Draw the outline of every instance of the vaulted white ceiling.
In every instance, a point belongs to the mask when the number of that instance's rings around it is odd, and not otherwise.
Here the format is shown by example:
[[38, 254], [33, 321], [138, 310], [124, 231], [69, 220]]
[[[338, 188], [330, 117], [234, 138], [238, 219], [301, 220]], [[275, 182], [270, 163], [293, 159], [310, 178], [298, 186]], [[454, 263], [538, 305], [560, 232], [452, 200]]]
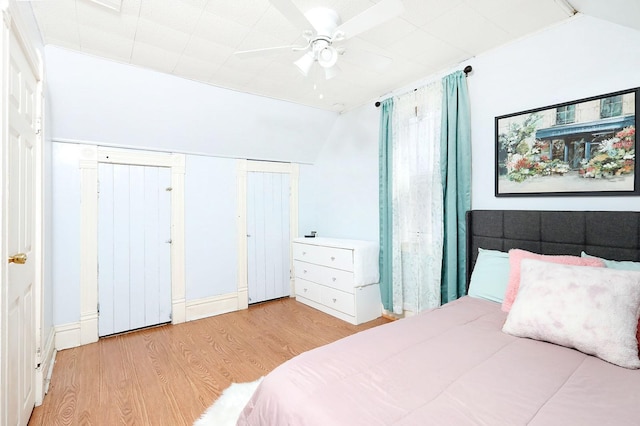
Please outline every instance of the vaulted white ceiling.
[[[267, 0], [48, 0], [31, 3], [45, 43], [52, 44], [218, 86], [331, 110], [341, 111], [374, 100], [396, 89], [435, 73], [463, 65], [463, 61], [488, 50], [566, 19], [572, 15], [572, 9], [562, 0], [403, 0], [405, 10], [401, 15], [348, 41], [345, 53], [339, 58], [340, 74], [330, 80], [303, 76], [292, 63], [302, 54], [290, 51], [274, 56], [239, 58], [235, 51], [304, 43], [301, 32]], [[292, 0], [302, 12], [318, 6], [330, 7], [337, 12], [344, 23], [380, 0]], [[361, 62], [353, 52], [370, 51], [394, 59], [386, 69], [377, 69]]]

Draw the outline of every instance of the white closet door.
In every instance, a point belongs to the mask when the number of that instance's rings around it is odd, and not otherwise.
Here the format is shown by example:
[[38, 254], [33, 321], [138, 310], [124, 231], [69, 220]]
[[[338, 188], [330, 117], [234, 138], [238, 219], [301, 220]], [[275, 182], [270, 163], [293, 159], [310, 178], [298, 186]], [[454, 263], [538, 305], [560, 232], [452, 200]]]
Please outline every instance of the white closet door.
[[157, 324], [169, 322], [171, 317], [170, 242], [170, 192], [166, 189], [170, 187], [171, 177], [170, 168], [108, 164], [100, 163], [99, 167], [98, 254], [99, 318], [99, 336], [103, 336]]
[[290, 225], [289, 221], [290, 189], [290, 175], [285, 173], [247, 172], [247, 225], [248, 289], [249, 303], [256, 303], [290, 295]]

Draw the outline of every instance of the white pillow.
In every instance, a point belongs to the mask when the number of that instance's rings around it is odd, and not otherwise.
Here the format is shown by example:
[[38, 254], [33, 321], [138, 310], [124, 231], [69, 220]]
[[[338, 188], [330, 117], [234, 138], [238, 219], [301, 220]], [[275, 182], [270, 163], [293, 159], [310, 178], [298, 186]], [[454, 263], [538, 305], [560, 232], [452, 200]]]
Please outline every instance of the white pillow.
[[636, 330], [640, 313], [640, 272], [591, 267], [556, 264], [530, 259], [523, 259], [521, 265], [520, 289], [503, 328], [503, 332], [516, 336], [541, 340], [576, 349], [587, 354], [594, 355], [604, 360], [623, 367], [636, 369], [640, 367], [636, 337]]

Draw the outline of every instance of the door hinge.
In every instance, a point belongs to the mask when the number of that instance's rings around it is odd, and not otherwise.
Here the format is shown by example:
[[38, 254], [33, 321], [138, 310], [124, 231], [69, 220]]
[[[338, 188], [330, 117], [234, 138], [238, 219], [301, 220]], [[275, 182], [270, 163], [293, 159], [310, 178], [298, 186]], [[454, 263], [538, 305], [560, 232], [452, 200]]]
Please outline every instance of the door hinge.
[[40, 117], [36, 117], [35, 122], [35, 134], [38, 135], [41, 133], [42, 129], [42, 118]]
[[97, 313], [99, 316], [100, 310], [100, 305], [98, 302], [97, 307]]

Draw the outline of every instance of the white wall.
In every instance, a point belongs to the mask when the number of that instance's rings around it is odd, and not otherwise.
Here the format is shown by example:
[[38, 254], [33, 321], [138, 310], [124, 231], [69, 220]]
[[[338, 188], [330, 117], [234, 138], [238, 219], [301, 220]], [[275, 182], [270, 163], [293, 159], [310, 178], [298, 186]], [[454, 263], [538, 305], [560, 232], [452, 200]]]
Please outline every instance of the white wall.
[[536, 197], [498, 198], [494, 197], [495, 145], [494, 117], [502, 115], [640, 86], [640, 32], [632, 29], [587, 16], [577, 16], [565, 23], [552, 27], [532, 36], [480, 56], [470, 62], [475, 71], [468, 78], [471, 106], [473, 151], [472, 196], [472, 209], [604, 210], [640, 210], [640, 197]]
[[226, 157], [310, 163], [314, 161], [336, 118], [337, 113], [215, 87], [174, 76], [98, 58], [48, 45], [46, 51], [48, 85], [53, 101], [52, 136], [57, 141], [81, 141], [85, 143], [131, 147], [164, 151], [203, 154]]
[[65, 324], [79, 321], [80, 317], [80, 175], [79, 162], [82, 146], [73, 144], [52, 143], [52, 161], [53, 165], [51, 186], [52, 196], [52, 233], [53, 319], [55, 325]]
[[318, 232], [318, 236], [378, 241], [379, 236], [378, 201], [378, 142], [379, 110], [372, 103], [340, 115], [314, 166], [301, 166], [299, 182], [299, 236], [314, 230]]
[[186, 299], [190, 300], [237, 292], [237, 185], [236, 160], [229, 159], [188, 155], [186, 159], [185, 176], [185, 211]]

